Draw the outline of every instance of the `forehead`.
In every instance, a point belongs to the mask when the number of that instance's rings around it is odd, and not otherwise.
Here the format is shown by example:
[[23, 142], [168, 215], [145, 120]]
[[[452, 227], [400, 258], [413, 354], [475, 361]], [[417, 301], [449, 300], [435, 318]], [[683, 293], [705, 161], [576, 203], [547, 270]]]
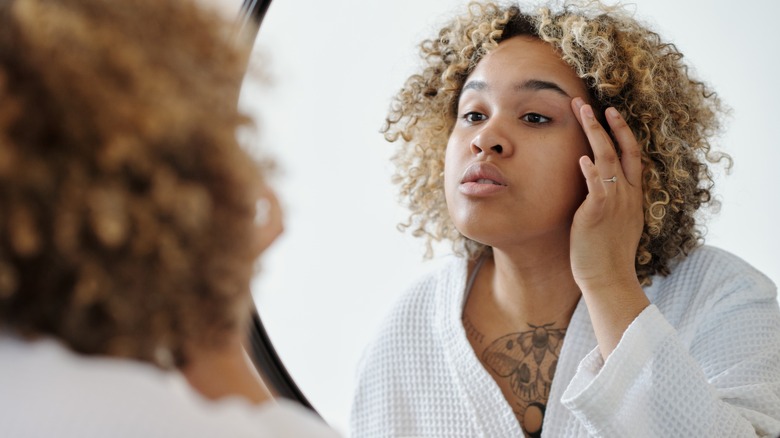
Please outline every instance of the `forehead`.
[[480, 61], [467, 79], [465, 84], [474, 81], [482, 81], [486, 83], [492, 88], [500, 88], [504, 85], [508, 86], [531, 80], [548, 81], [556, 84], [571, 97], [580, 96], [584, 98], [587, 94], [587, 90], [583, 81], [577, 76], [572, 68], [564, 62], [552, 45], [533, 37], [527, 36], [517, 36], [503, 41]]

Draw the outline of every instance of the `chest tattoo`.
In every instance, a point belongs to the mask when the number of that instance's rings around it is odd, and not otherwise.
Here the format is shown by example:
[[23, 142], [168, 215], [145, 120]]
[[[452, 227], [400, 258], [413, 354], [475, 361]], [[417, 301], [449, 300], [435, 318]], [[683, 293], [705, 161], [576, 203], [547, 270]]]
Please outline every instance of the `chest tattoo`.
[[478, 344], [482, 345], [484, 341], [484, 334], [478, 330], [467, 315], [464, 315], [462, 320], [464, 328], [469, 339], [471, 339]]
[[532, 437], [540, 436], [545, 410], [566, 328], [553, 328], [554, 322], [538, 326], [529, 324], [529, 330], [505, 335], [490, 343], [482, 354], [481, 359], [501, 388], [527, 434]]

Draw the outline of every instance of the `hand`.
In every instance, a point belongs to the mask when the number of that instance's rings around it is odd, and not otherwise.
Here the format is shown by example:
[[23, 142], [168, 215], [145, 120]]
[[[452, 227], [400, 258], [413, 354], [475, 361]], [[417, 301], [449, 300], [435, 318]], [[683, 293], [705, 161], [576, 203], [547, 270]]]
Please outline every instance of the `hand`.
[[632, 132], [617, 110], [609, 107], [604, 114], [622, 153], [619, 159], [609, 135], [595, 118], [592, 108], [579, 97], [572, 100], [572, 108], [591, 145], [594, 161], [586, 156], [580, 157], [580, 164], [588, 189], [588, 195], [574, 215], [570, 238], [570, 257], [573, 276], [582, 292], [588, 308], [602, 355], [605, 360], [618, 344], [625, 330], [649, 303], [638, 281], [635, 266], [635, 258], [644, 223], [641, 152]]
[[580, 158], [580, 165], [588, 187], [587, 198], [575, 213], [571, 231], [570, 252], [573, 276], [582, 289], [596, 288], [620, 281], [636, 281], [635, 258], [643, 226], [642, 169], [639, 146], [629, 127], [614, 108], [607, 109], [606, 118], [623, 155], [620, 159], [608, 134], [594, 116], [591, 106], [586, 104], [578, 97], [572, 101], [573, 109], [589, 140], [595, 160], [595, 164], [587, 155]]

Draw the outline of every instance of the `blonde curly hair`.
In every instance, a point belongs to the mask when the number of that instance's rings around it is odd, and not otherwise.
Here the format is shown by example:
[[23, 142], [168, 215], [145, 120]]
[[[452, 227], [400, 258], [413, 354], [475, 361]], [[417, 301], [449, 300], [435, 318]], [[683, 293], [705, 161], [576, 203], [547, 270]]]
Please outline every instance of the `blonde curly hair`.
[[166, 366], [186, 364], [186, 346], [219, 343], [243, 321], [251, 299], [249, 289], [258, 248], [253, 240], [255, 203], [262, 186], [260, 167], [237, 143], [236, 130], [249, 122], [237, 109], [236, 98], [247, 60], [247, 50], [232, 43], [230, 25], [190, 1], [174, 0], [12, 0], [0, 2], [0, 327], [27, 336], [53, 335], [77, 352], [134, 358]]
[[544, 7], [533, 13], [522, 12], [517, 6], [475, 2], [469, 5], [467, 13], [446, 24], [434, 39], [427, 39], [420, 44], [423, 69], [409, 78], [392, 102], [383, 131], [386, 141], [402, 143], [393, 158], [396, 169], [393, 180], [399, 187], [401, 200], [412, 211], [407, 221], [398, 226], [427, 239], [427, 256], [432, 255], [432, 241], [452, 240], [455, 253], [473, 258], [491, 249], [460, 234], [448, 215], [443, 186], [445, 149], [457, 115], [457, 105], [462, 86], [479, 61], [503, 40], [520, 35], [533, 36], [552, 45], [585, 83], [598, 115], [611, 106], [618, 110], [631, 128], [642, 150], [645, 225], [636, 255], [635, 267], [641, 284], [649, 285], [654, 274], [668, 275], [672, 261], [683, 257], [703, 241], [703, 232], [696, 227], [695, 212], [705, 204], [712, 203], [713, 177], [707, 163], [731, 158], [711, 151], [711, 140], [720, 130], [721, 104], [715, 93], [702, 82], [692, 78], [677, 48], [617, 7], [608, 7], [595, 2], [583, 4], [568, 3], [558, 10]]

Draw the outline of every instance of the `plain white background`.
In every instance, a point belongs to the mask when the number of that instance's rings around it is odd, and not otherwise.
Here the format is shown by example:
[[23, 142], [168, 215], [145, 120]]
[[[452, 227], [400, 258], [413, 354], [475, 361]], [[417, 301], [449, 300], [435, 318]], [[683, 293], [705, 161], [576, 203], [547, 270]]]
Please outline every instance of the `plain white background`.
[[[275, 158], [281, 171], [273, 180], [286, 210], [286, 232], [263, 258], [262, 270], [253, 286], [258, 306], [275, 345], [293, 377], [324, 418], [345, 434], [355, 371], [361, 352], [398, 295], [419, 276], [442, 260], [422, 261], [423, 243], [395, 229], [406, 213], [397, 204], [388, 160], [394, 148], [378, 133], [391, 97], [417, 64], [416, 43], [434, 34], [439, 24], [465, 4], [460, 0], [274, 0], [258, 37], [253, 65], [270, 77], [270, 82], [246, 81], [241, 104], [258, 119], [258, 133], [250, 145]], [[673, 0], [641, 0], [629, 6], [641, 19], [679, 47], [697, 76], [711, 84], [733, 111], [719, 144], [736, 160], [731, 175], [718, 177], [717, 193], [723, 204], [720, 212], [708, 220], [707, 243], [727, 249], [752, 263], [779, 284], [780, 280], [780, 238], [774, 224], [780, 215], [777, 175], [780, 152], [780, 118], [778, 114], [780, 66], [776, 53], [778, 38], [776, 20], [780, 7], [773, 0], [713, 1], [705, 6], [700, 2]]]

